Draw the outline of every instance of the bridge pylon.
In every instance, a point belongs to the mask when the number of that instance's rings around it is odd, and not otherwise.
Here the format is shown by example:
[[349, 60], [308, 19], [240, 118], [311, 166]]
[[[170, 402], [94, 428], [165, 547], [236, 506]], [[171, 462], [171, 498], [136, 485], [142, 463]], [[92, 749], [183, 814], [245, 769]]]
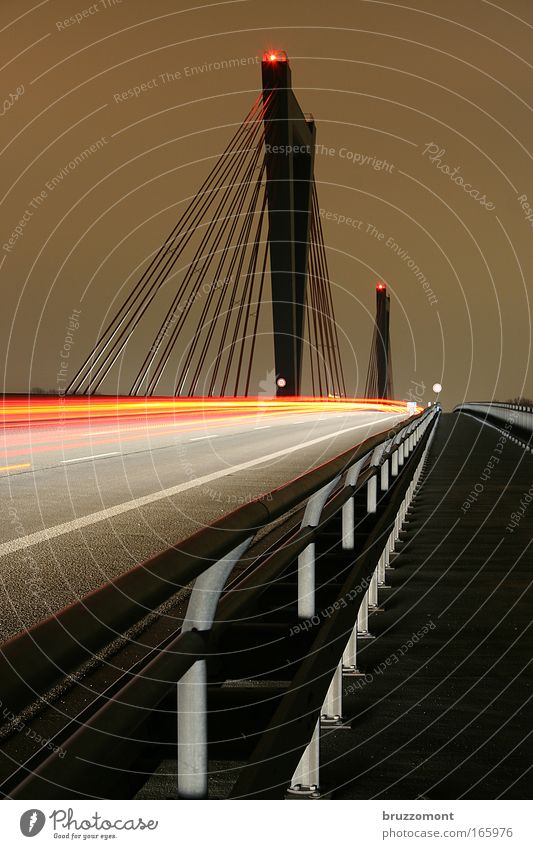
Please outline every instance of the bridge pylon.
[[312, 217], [312, 198], [315, 138], [315, 126], [313, 118], [304, 115], [292, 90], [291, 72], [287, 55], [282, 51], [269, 51], [263, 55], [262, 68], [263, 97], [266, 108], [264, 118], [268, 209], [274, 349], [277, 396], [296, 396], [300, 394], [302, 366], [302, 344], [304, 332], [306, 288], [310, 230]]
[[390, 332], [390, 298], [388, 294], [386, 284], [380, 281], [376, 285], [376, 317], [370, 355], [365, 394], [367, 398], [393, 399], [393, 391], [392, 362], [391, 355]]

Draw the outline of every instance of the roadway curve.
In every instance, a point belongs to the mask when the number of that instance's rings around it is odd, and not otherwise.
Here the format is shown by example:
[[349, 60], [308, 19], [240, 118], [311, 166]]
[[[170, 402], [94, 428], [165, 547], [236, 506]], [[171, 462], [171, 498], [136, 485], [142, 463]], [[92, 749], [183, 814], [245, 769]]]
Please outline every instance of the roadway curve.
[[405, 414], [361, 411], [271, 412], [259, 409], [252, 414], [221, 415], [215, 411], [191, 416], [162, 415], [151, 418], [111, 417], [103, 421], [76, 421], [59, 428], [45, 423], [3, 429], [0, 456], [0, 573], [3, 587], [0, 624], [0, 642], [31, 625], [243, 503], [286, 482], [404, 418]]

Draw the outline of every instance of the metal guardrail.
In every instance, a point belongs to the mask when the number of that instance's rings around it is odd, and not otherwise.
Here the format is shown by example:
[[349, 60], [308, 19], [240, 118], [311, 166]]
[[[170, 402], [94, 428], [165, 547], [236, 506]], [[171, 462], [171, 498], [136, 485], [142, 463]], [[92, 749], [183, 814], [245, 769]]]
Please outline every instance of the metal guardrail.
[[208, 527], [142, 563], [2, 645], [0, 655], [0, 677], [3, 695], [12, 712], [16, 713], [51, 689], [66, 673], [86, 662], [121, 634], [194, 580], [206, 569], [206, 564], [213, 563], [226, 556], [238, 545], [307, 500], [315, 492], [382, 443], [387, 435], [393, 440], [409, 426], [402, 423], [385, 434], [378, 434], [299, 478], [236, 509]]
[[[101, 695], [73, 721], [70, 735], [61, 734], [61, 749], [68, 754], [65, 762], [54, 752], [25, 766], [9, 795], [15, 798], [46, 798], [52, 786], [75, 787], [74, 795], [95, 792], [90, 766], [108, 753], [110, 736], [123, 738], [128, 729], [136, 729], [172, 688], [177, 686], [178, 797], [203, 799], [207, 794], [207, 692], [206, 657], [232, 619], [269, 586], [269, 581], [297, 560], [298, 621], [313, 619], [316, 614], [315, 540], [320, 526], [340, 512], [342, 519], [342, 548], [350, 552], [354, 546], [354, 496], [365, 487], [367, 514], [377, 514], [375, 528], [357, 565], [357, 592], [319, 628], [317, 640], [325, 639], [340, 653], [330, 670], [332, 650], [310, 657], [299, 673], [301, 680], [284, 707], [285, 716], [302, 714], [301, 696], [321, 711], [309, 734], [309, 719], [304, 717], [294, 738], [291, 757], [302, 752], [290, 787], [297, 794], [318, 792], [318, 725], [338, 722], [341, 716], [342, 674], [356, 671], [357, 637], [366, 626], [368, 611], [377, 605], [378, 591], [416, 485], [440, 409], [437, 405], [383, 433], [377, 435], [283, 487], [244, 506], [180, 544], [117, 579], [4, 647], [0, 674], [6, 673], [12, 699], [21, 701], [28, 692], [39, 695], [57, 672], [76, 659], [74, 648], [86, 655], [157, 604], [194, 580], [183, 628], [135, 669], [127, 671], [121, 686]], [[220, 599], [231, 571], [252, 543], [257, 532], [302, 503], [306, 505], [301, 525], [289, 542], [263, 559]], [[245, 795], [261, 795], [264, 789], [259, 767], [265, 746], [271, 749], [283, 735], [276, 714], [252, 758]], [[50, 669], [42, 675], [34, 670], [35, 651], [44, 659], [50, 649]], [[327, 664], [317, 677], [313, 664]], [[350, 636], [345, 640], [348, 616]], [[383, 493], [389, 502], [382, 508]]]
[[[365, 481], [367, 512], [378, 512], [373, 530], [365, 544], [364, 552], [355, 555], [355, 562], [338, 593], [337, 600], [326, 611], [315, 639], [284, 703], [279, 706], [252, 757], [252, 761], [232, 792], [232, 797], [272, 798], [273, 788], [281, 786], [293, 758], [300, 737], [307, 733], [307, 745], [297, 761], [288, 793], [294, 796], [319, 796], [319, 752], [320, 730], [324, 727], [342, 727], [342, 679], [344, 675], [357, 675], [357, 646], [359, 638], [368, 636], [368, 613], [378, 608], [378, 590], [385, 585], [385, 574], [419, 478], [434, 430], [433, 426], [440, 410], [436, 409], [414, 430], [410, 430], [406, 439], [398, 442], [378, 459], [388, 461], [374, 467], [375, 473]], [[345, 506], [354, 500], [352, 495], [345, 504], [343, 511], [342, 540], [344, 548], [353, 549], [351, 509]], [[392, 469], [391, 494], [387, 505], [380, 510], [375, 495], [377, 485], [386, 492], [389, 488], [386, 471], [389, 461]], [[338, 508], [332, 500], [326, 522], [333, 516]], [[281, 749], [283, 756], [273, 759], [273, 752]]]
[[454, 412], [469, 414], [488, 423], [497, 428], [511, 440], [529, 449], [531, 437], [533, 433], [533, 408], [528, 406], [507, 403], [491, 402], [465, 402], [454, 408]]

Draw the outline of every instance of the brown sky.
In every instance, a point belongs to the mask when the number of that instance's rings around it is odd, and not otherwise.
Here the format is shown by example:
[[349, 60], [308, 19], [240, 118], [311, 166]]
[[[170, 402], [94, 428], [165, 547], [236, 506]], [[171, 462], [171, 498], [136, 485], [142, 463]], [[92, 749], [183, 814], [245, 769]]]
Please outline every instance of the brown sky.
[[[33, 386], [54, 387], [67, 320], [73, 309], [82, 310], [70, 363], [73, 371], [94, 343], [109, 306], [132, 270], [161, 242], [177, 217], [178, 205], [198, 187], [208, 167], [196, 161], [220, 151], [258, 93], [261, 67], [252, 60], [270, 46], [288, 51], [294, 87], [304, 111], [316, 116], [318, 142], [334, 152], [317, 154], [315, 169], [321, 208], [330, 215], [324, 225], [348, 390], [357, 395], [364, 391], [376, 278], [387, 280], [392, 297], [392, 344], [397, 397], [404, 397], [417, 385], [442, 381], [444, 403], [533, 393], [529, 364], [531, 336], [530, 306], [533, 228], [518, 198], [525, 195], [533, 208], [532, 123], [533, 3], [529, 0], [409, 0], [405, 4], [372, 0], [247, 0], [221, 3], [126, 0], [47, 2], [1, 0], [0, 19], [2, 99], [1, 334], [4, 391], [26, 391]], [[429, 143], [445, 150], [439, 159], [483, 196], [490, 209], [468, 194], [423, 153]], [[100, 138], [102, 146], [49, 192], [45, 185], [77, 155]], [[158, 85], [121, 103], [114, 95], [155, 78]], [[257, 364], [256, 382], [272, 367], [270, 348], [263, 345]], [[217, 70], [208, 64], [248, 57], [249, 63]], [[437, 302], [431, 303], [413, 266], [428, 280]], [[22, 233], [7, 251], [5, 245], [27, 211]], [[391, 167], [378, 171], [361, 159], [386, 160]], [[341, 215], [361, 222], [356, 227], [336, 222]], [[45, 190], [41, 205], [31, 206], [32, 198]], [[81, 22], [61, 23], [79, 13]]]

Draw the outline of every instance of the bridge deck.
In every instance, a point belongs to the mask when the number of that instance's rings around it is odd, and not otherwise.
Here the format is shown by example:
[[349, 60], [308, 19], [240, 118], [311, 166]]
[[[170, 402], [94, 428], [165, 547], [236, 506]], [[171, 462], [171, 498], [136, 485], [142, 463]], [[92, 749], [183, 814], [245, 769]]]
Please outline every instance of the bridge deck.
[[[527, 739], [531, 725], [531, 662], [533, 643], [530, 622], [531, 543], [533, 532], [533, 506], [529, 508], [512, 533], [505, 529], [533, 482], [533, 458], [508, 440], [500, 455], [496, 451], [501, 434], [465, 415], [443, 415], [429, 454], [424, 483], [414, 503], [408, 529], [387, 581], [392, 588], [384, 593], [383, 610], [371, 617], [371, 630], [377, 639], [366, 642], [360, 653], [360, 666], [372, 679], [345, 679], [345, 715], [352, 720], [352, 731], [334, 731], [324, 736], [321, 757], [324, 789], [336, 787], [335, 798], [527, 798], [531, 779], [531, 749]], [[481, 479], [490, 457], [500, 457], [500, 462]], [[464, 513], [463, 506], [477, 485], [478, 496]], [[413, 634], [427, 630], [410, 648], [405, 648]]]

